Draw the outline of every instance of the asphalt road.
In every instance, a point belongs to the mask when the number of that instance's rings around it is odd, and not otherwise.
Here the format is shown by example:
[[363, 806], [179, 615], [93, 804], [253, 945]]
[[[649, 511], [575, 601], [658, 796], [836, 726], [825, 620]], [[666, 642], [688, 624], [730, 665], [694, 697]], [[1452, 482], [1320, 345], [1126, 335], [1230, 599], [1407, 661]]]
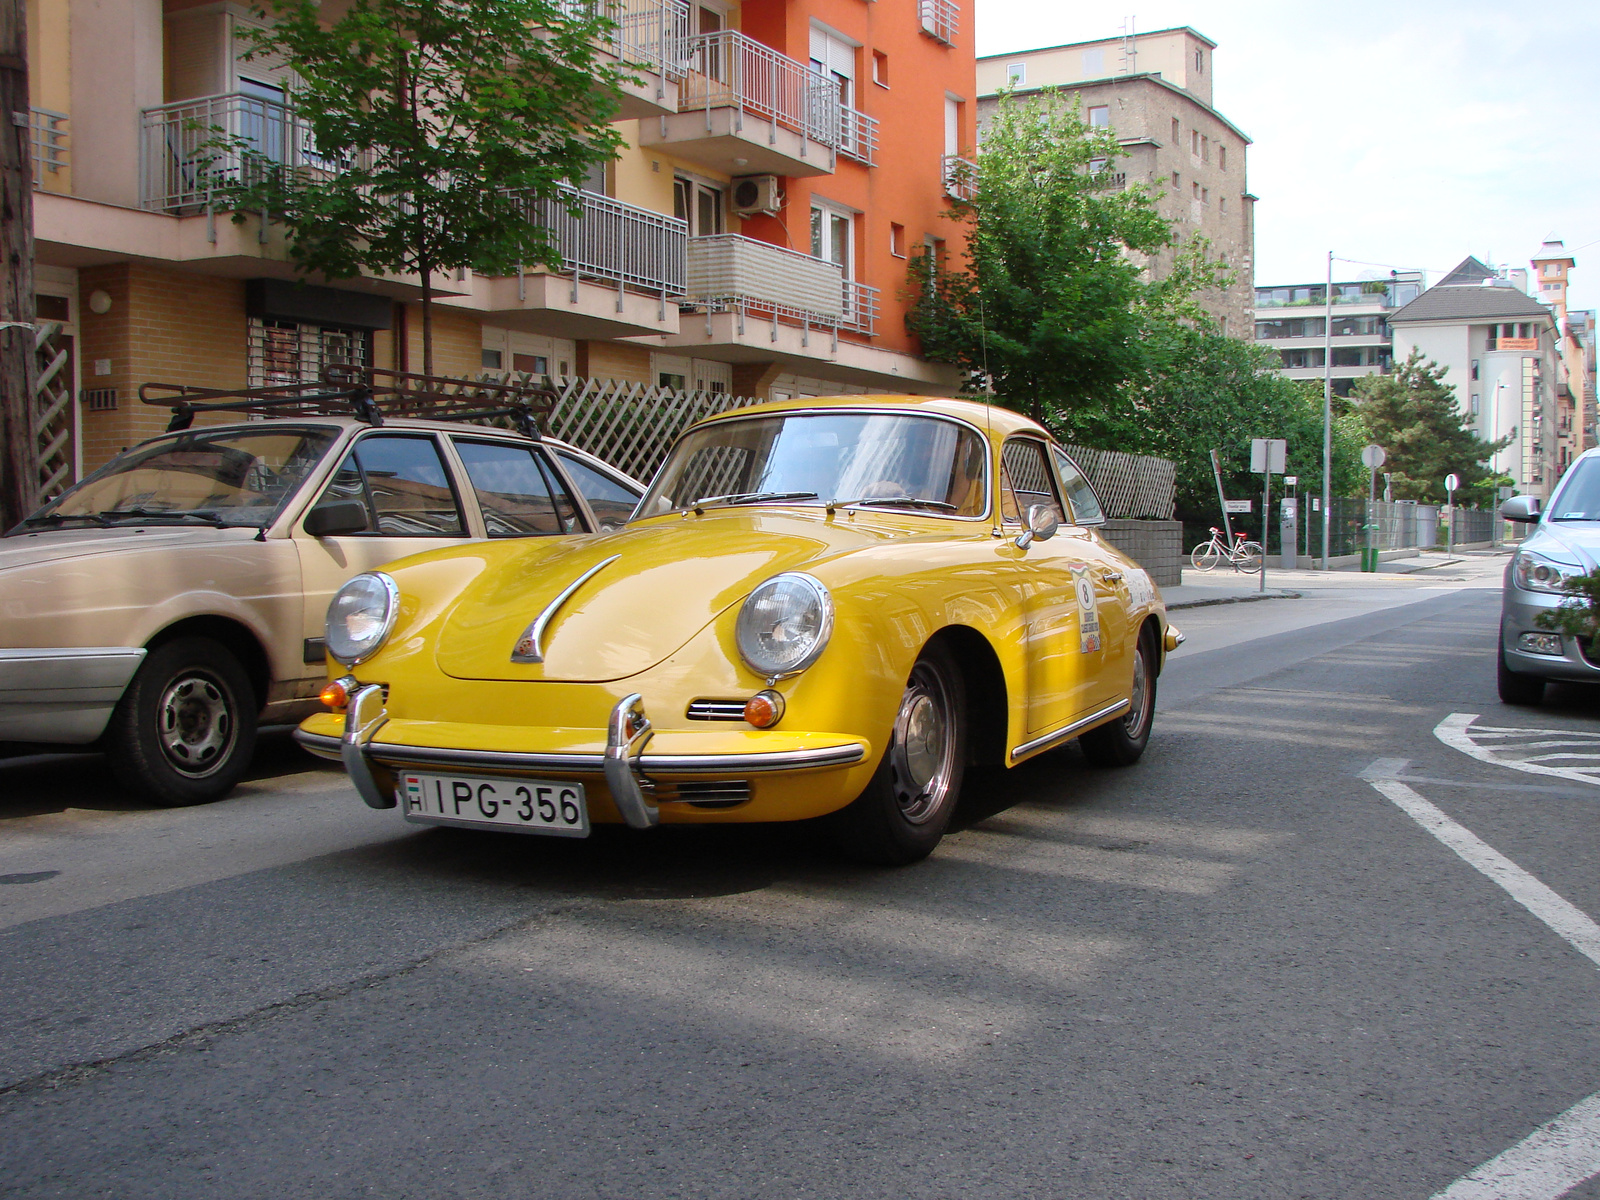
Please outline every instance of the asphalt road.
[[928, 863], [890, 872], [837, 863], [804, 829], [601, 831], [587, 842], [413, 828], [364, 808], [336, 774], [311, 767], [283, 737], [267, 738], [257, 779], [227, 802], [201, 809], [144, 812], [121, 804], [95, 760], [55, 759], [0, 765], [0, 1196], [87, 1197], [1037, 1197], [1529, 1197], [1600, 1197], [1600, 1134], [1600, 994], [1600, 825], [1600, 693], [1563, 687], [1538, 711], [1498, 705], [1492, 659], [1499, 562], [1483, 559], [1436, 581], [1333, 581], [1296, 599], [1188, 610], [1176, 618], [1192, 638], [1168, 663], [1152, 748], [1134, 769], [1096, 772], [1071, 748], [973, 785], [957, 830]]

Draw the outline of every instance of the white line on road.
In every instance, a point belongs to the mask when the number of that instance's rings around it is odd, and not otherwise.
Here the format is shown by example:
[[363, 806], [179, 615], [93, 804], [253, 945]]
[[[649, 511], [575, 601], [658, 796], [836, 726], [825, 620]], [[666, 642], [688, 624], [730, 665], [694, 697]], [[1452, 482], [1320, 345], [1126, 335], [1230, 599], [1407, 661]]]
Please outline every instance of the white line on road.
[[[1451, 713], [1434, 728], [1435, 736], [1443, 743], [1483, 762], [1531, 773], [1549, 775], [1594, 785], [1600, 782], [1594, 775], [1600, 768], [1600, 735], [1581, 731], [1483, 726], [1471, 727], [1479, 714]], [[1566, 753], [1558, 755], [1518, 756], [1527, 750], [1579, 745], [1590, 747], [1590, 753]], [[1558, 767], [1545, 765], [1532, 757], [1542, 759], [1561, 758], [1573, 760], [1570, 765]]]
[[[1573, 1188], [1600, 1173], [1600, 1095], [1596, 1093], [1540, 1127], [1521, 1142], [1478, 1167], [1435, 1196], [1432, 1200], [1557, 1200]], [[1465, 861], [1504, 889], [1510, 896], [1591, 961], [1600, 964], [1600, 924], [1481, 839], [1394, 776], [1403, 771], [1408, 759], [1378, 759], [1361, 774], [1374, 788]]]

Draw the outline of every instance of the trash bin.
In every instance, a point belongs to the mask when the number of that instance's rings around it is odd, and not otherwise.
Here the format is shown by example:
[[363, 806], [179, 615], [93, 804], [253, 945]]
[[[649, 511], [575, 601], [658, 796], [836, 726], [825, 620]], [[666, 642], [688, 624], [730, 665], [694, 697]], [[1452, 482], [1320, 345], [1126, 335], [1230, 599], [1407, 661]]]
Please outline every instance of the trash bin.
[[1380, 550], [1375, 547], [1365, 547], [1360, 550], [1361, 560], [1361, 571], [1367, 573], [1376, 573], [1378, 569], [1379, 556]]

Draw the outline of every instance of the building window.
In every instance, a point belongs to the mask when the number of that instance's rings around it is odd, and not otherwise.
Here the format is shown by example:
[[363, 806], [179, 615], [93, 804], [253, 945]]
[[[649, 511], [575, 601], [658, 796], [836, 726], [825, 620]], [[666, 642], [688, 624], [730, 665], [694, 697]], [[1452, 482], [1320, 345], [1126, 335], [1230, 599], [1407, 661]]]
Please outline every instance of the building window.
[[1197, 130], [1191, 130], [1191, 153], [1192, 157], [1198, 158], [1200, 154], [1200, 140], [1201, 136]]
[[1554, 262], [1545, 262], [1543, 272], [1545, 276], [1550, 277], [1559, 275], [1559, 265]]
[[1227, 210], [1227, 201], [1226, 197], [1219, 197], [1219, 212], [1225, 214]]
[[877, 84], [886, 88], [889, 86], [889, 78], [888, 57], [886, 53], [874, 50], [872, 63], [873, 81]]
[[253, 317], [248, 320], [247, 371], [248, 387], [319, 381], [324, 367], [341, 364], [371, 365], [370, 334], [365, 331]]
[[904, 258], [906, 254], [905, 225], [897, 223], [890, 223], [890, 251], [894, 256]]
[[1201, 157], [1204, 162], [1210, 163], [1210, 142], [1209, 137], [1201, 136]]
[[1471, 381], [1478, 381], [1480, 378], [1480, 359], [1471, 360], [1470, 375]]
[[1196, 49], [1195, 54], [1195, 69], [1197, 74], [1203, 73], [1204, 69], [1204, 51], [1200, 49]]
[[1171, 119], [1171, 141], [1174, 148], [1181, 143], [1181, 132], [1179, 119], [1175, 117]]
[[1480, 412], [1480, 393], [1472, 393], [1470, 397], [1470, 410], [1471, 414], [1476, 415]]
[[1012, 87], [1020, 87], [1026, 84], [1026, 62], [1015, 62], [1007, 65], [1007, 77], [1008, 85]]
[[1172, 187], [1176, 190], [1181, 188], [1181, 180], [1180, 173], [1174, 170], [1171, 177]]
[[485, 348], [481, 352], [481, 365], [484, 370], [499, 371], [503, 369], [504, 354], [502, 350]]
[[811, 210], [811, 252], [813, 256], [840, 266], [845, 279], [854, 279], [853, 258], [854, 215], [814, 201]]
[[1227, 164], [1227, 155], [1226, 146], [1219, 143], [1217, 147], [1219, 169], [1226, 170]]
[[1093, 129], [1102, 129], [1109, 128], [1109, 107], [1104, 105], [1089, 107], [1087, 111], [1089, 127]]
[[679, 176], [674, 178], [674, 216], [688, 223], [690, 236], [709, 236], [724, 233], [724, 190]]

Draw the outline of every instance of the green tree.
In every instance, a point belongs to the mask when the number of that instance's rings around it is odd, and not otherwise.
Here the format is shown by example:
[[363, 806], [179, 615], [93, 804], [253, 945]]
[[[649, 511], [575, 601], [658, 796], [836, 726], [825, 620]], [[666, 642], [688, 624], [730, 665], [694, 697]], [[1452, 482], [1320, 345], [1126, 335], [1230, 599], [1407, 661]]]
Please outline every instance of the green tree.
[[300, 271], [339, 280], [365, 272], [418, 274], [422, 287], [424, 372], [432, 373], [433, 280], [439, 272], [465, 268], [507, 274], [520, 264], [559, 267], [560, 257], [544, 228], [530, 219], [530, 201], [562, 199], [575, 211], [575, 199], [562, 186], [614, 157], [621, 139], [607, 124], [617, 111], [616, 85], [627, 74], [599, 57], [595, 42], [611, 25], [594, 7], [549, 0], [355, 0], [326, 23], [320, 0], [272, 0], [272, 24], [250, 33], [249, 57], [279, 56], [298, 76], [288, 101], [292, 114], [310, 130], [311, 143], [294, 163], [280, 151], [224, 134], [212, 143], [214, 155], [238, 155], [243, 165], [223, 190], [239, 221], [246, 211], [260, 211], [287, 227], [289, 256]]
[[1384, 469], [1392, 475], [1393, 494], [1398, 498], [1434, 502], [1446, 501], [1444, 478], [1452, 472], [1461, 478], [1458, 501], [1492, 501], [1494, 488], [1503, 481], [1486, 466], [1492, 455], [1509, 445], [1515, 434], [1491, 443], [1482, 439], [1471, 429], [1471, 417], [1459, 411], [1453, 386], [1443, 382], [1445, 369], [1415, 350], [1389, 374], [1364, 376], [1356, 382], [1353, 395], [1355, 409], [1369, 438], [1388, 453]]
[[1200, 288], [1222, 282], [1226, 272], [1205, 259], [1203, 244], [1180, 254], [1173, 270], [1154, 283], [1145, 276], [1144, 259], [1175, 244], [1174, 235], [1147, 190], [1137, 184], [1117, 192], [1106, 186], [1120, 147], [1110, 131], [1087, 128], [1077, 105], [1050, 94], [1021, 102], [1003, 96], [978, 155], [973, 199], [953, 202], [950, 215], [968, 228], [964, 263], [955, 267], [920, 256], [912, 262], [909, 277], [915, 300], [907, 323], [929, 356], [987, 376], [999, 401], [1041, 419], [1099, 407], [1127, 381], [1146, 370], [1146, 335], [1154, 323], [1203, 317], [1192, 297]]

